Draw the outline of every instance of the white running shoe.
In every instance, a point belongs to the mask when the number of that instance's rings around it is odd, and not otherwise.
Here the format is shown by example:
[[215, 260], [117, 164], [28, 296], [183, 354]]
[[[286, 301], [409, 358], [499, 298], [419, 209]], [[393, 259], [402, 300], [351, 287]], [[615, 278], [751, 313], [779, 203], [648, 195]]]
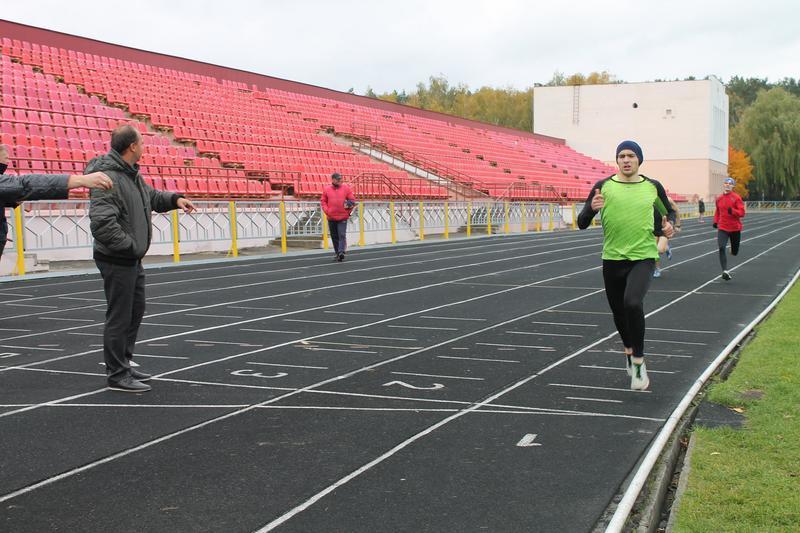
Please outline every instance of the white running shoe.
[[627, 353], [625, 353], [626, 359], [626, 371], [628, 376], [632, 376], [632, 355]]
[[732, 277], [730, 273], [726, 270], [724, 270], [721, 276], [723, 280], [727, 281], [731, 280]]
[[634, 390], [646, 390], [649, 385], [649, 380], [646, 369], [644, 358], [636, 358], [632, 360], [631, 389]]

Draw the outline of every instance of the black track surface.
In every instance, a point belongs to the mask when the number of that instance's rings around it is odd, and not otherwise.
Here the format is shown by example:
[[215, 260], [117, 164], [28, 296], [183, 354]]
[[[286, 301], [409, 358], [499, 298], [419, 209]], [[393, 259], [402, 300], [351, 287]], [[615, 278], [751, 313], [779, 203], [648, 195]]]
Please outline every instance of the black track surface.
[[602, 287], [599, 231], [519, 235], [353, 250], [343, 264], [321, 254], [153, 269], [147, 272], [148, 313], [140, 332], [135, 361], [156, 376], [149, 394], [126, 394], [105, 390], [101, 348], [104, 305], [100, 276], [90, 275], [0, 283], [0, 530], [20, 532], [61, 531], [336, 531], [590, 531], [684, 394], [719, 351], [776, 296], [800, 267], [800, 215], [750, 214], [739, 256], [731, 259], [733, 281], [720, 281], [714, 231], [688, 220], [660, 279], [655, 279], [647, 298], [649, 391], [632, 393]]

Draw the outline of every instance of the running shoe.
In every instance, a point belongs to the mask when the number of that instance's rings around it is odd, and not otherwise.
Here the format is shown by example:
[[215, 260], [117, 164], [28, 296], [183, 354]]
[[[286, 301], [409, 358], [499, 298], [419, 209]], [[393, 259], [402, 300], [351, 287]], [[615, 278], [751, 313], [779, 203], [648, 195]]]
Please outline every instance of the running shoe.
[[723, 280], [727, 281], [731, 280], [732, 277], [730, 273], [726, 270], [724, 271], [723, 271], [721, 276]]
[[644, 358], [637, 358], [632, 361], [631, 388], [633, 390], [646, 390], [649, 385], [649, 380], [646, 369]]
[[632, 355], [627, 353], [625, 353], [626, 359], [626, 371], [628, 376], [632, 376]]
[[666, 250], [665, 254], [668, 260], [671, 260], [672, 258], [671, 246], [670, 248], [669, 244], [666, 249]]
[[660, 278], [661, 276], [661, 270], [658, 268], [656, 268], [653, 273], [653, 277], [656, 278]]

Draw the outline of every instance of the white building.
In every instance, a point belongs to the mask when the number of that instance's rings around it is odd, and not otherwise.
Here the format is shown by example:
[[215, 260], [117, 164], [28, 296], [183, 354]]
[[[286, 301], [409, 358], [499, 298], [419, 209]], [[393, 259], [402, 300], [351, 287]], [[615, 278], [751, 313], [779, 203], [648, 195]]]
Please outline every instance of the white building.
[[548, 87], [535, 87], [533, 102], [533, 129], [535, 133], [564, 138], [571, 148], [615, 166], [615, 148], [621, 140], [630, 139], [640, 143], [645, 160], [640, 172], [660, 181], [672, 192], [711, 199], [720, 191], [722, 181], [727, 174], [728, 154], [728, 97], [720, 80], [711, 76], [708, 80]]

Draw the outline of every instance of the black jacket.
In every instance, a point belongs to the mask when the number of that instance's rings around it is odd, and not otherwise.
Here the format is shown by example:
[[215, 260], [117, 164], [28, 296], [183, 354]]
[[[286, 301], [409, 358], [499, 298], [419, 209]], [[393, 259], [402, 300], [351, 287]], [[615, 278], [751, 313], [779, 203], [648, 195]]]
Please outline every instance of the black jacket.
[[119, 153], [112, 149], [109, 153], [95, 158], [86, 166], [85, 173], [102, 171], [113, 180], [113, 188], [108, 190], [93, 189], [91, 193], [90, 212], [90, 229], [95, 240], [94, 247], [94, 257], [99, 260], [120, 264], [133, 265], [144, 256], [149, 248], [152, 236], [151, 211], [164, 212], [177, 208], [177, 201], [181, 196], [175, 193], [155, 190], [144, 182], [137, 165], [132, 166], [122, 159]]
[[65, 199], [69, 197], [67, 184], [69, 176], [61, 174], [57, 175], [33, 174], [14, 176], [0, 176], [0, 215], [0, 243], [7, 239], [8, 227], [5, 214], [5, 207], [15, 207], [22, 201], [29, 200]]

